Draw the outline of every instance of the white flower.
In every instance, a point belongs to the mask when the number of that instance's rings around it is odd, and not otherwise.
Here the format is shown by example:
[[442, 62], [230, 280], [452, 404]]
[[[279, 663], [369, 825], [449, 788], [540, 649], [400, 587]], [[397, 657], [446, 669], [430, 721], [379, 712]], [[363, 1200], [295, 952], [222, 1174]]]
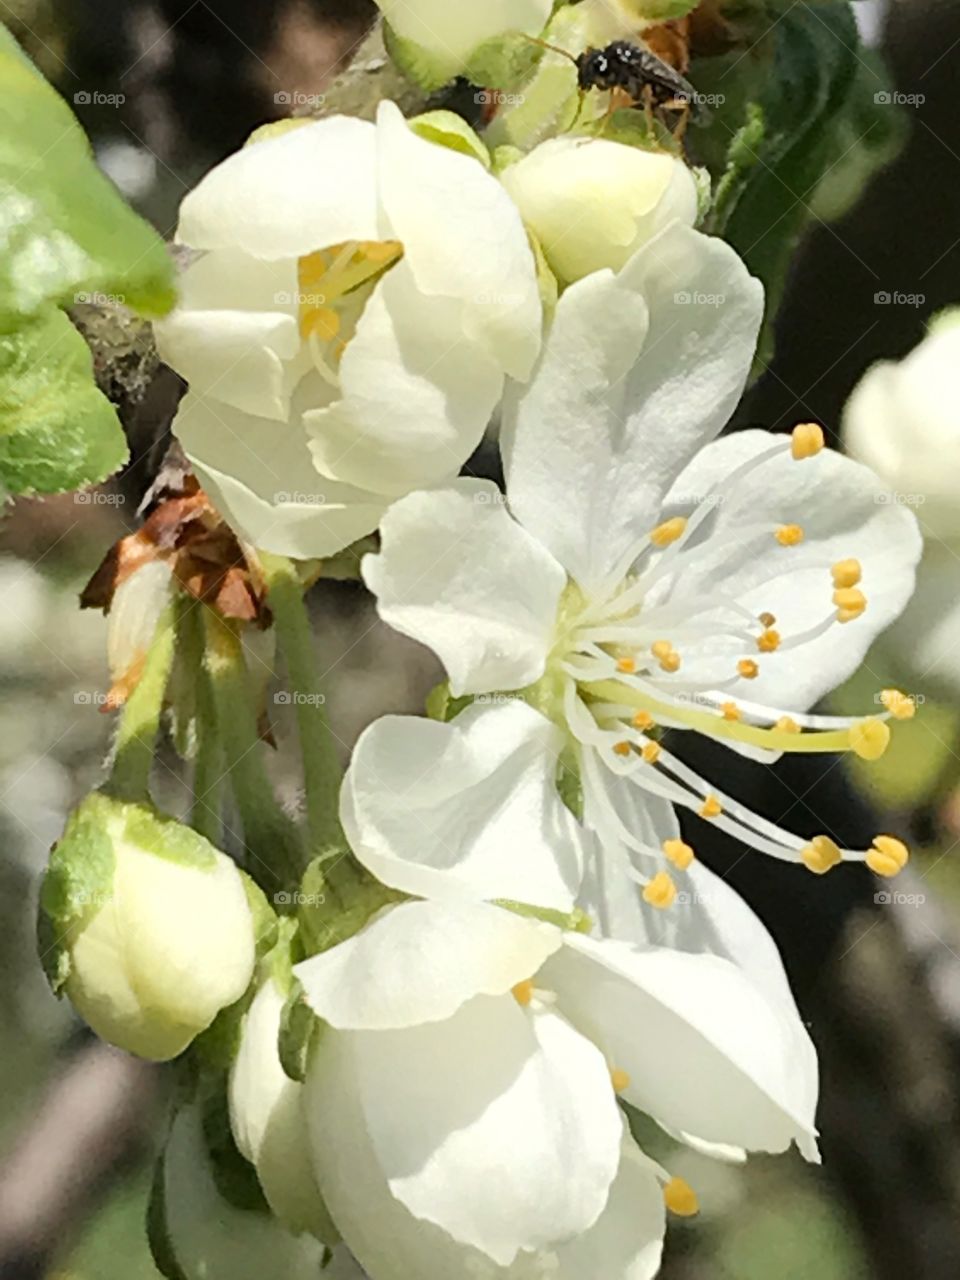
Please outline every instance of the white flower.
[[551, 268], [564, 285], [605, 267], [620, 270], [641, 246], [675, 220], [692, 227], [697, 216], [698, 198], [694, 177], [682, 159], [666, 153], [649, 151], [603, 139], [560, 137], [543, 143], [503, 172], [501, 180], [519, 208], [526, 223], [537, 236]]
[[212, 1022], [219, 1011], [238, 1000], [251, 981], [254, 962], [253, 922], [241, 876], [234, 863], [195, 832], [140, 805], [124, 804], [95, 792], [71, 815], [64, 836], [53, 851], [41, 898], [43, 917], [53, 932], [45, 961], [79, 1013], [101, 1038], [141, 1057], [161, 1061], [175, 1057]]
[[392, 103], [381, 103], [376, 124], [340, 117], [305, 124], [251, 143], [210, 172], [182, 203], [178, 238], [204, 254], [184, 272], [180, 307], [157, 327], [160, 353], [191, 384], [174, 426], [206, 490], [247, 540], [268, 550], [303, 557], [327, 555], [374, 528], [392, 500], [410, 489], [454, 476], [479, 441], [502, 392], [505, 375], [525, 380], [540, 347], [541, 313], [533, 256], [519, 214], [501, 186], [479, 160], [417, 136]]
[[472, 54], [485, 43], [515, 33], [538, 35], [546, 25], [553, 7], [552, 0], [460, 0], [375, 0], [394, 33], [417, 47], [429, 56], [431, 69], [440, 77], [452, 78], [464, 71]]
[[[809, 843], [754, 814], [701, 777], [659, 742], [659, 728], [694, 729], [754, 758], [772, 761], [783, 751], [854, 751], [870, 759], [882, 753], [890, 734], [883, 717], [852, 721], [800, 713], [855, 670], [874, 636], [901, 611], [910, 594], [921, 541], [912, 514], [886, 499], [872, 472], [822, 447], [820, 428], [798, 427], [792, 439], [752, 430], [714, 441], [737, 402], [752, 360], [762, 305], [761, 289], [728, 245], [675, 225], [645, 247], [618, 276], [597, 272], [564, 292], [538, 373], [509, 403], [503, 433], [509, 511], [492, 484], [471, 480], [407, 497], [383, 521], [381, 554], [365, 558], [364, 573], [386, 622], [433, 648], [445, 665], [454, 695], [518, 694], [565, 730], [566, 765], [583, 782], [583, 821], [601, 836], [605, 852], [625, 845], [649, 899], [668, 906], [676, 887], [663, 862], [686, 866], [671, 805], [694, 810], [749, 846], [821, 872], [845, 855], [885, 869], [907, 857], [902, 845], [885, 837], [874, 851], [841, 851], [826, 837]], [[412, 718], [393, 744], [397, 759], [381, 761], [383, 785], [420, 753], [427, 727]], [[658, 814], [656, 829], [638, 835], [636, 808]], [[504, 741], [491, 725], [484, 741]]]
[[[650, 1115], [682, 1140], [725, 1158], [743, 1158], [745, 1150], [783, 1151], [793, 1142], [815, 1159], [816, 1062], [771, 940], [745, 904], [701, 867], [698, 884], [713, 906], [710, 921], [686, 913], [670, 948], [589, 936], [583, 913], [573, 910], [582, 856], [576, 824], [546, 779], [536, 747], [559, 751], [562, 735], [527, 705], [516, 702], [504, 709], [508, 732], [528, 762], [526, 770], [500, 768], [490, 796], [475, 768], [474, 752], [494, 714], [476, 706], [451, 725], [427, 725], [435, 741], [425, 755], [409, 760], [406, 792], [377, 776], [403, 718], [378, 720], [362, 737], [346, 779], [342, 812], [351, 842], [367, 868], [420, 899], [389, 908], [349, 940], [294, 967], [309, 1003], [323, 1023], [304, 1088], [317, 1180], [338, 1229], [361, 1265], [378, 1280], [410, 1277], [591, 1276], [643, 1280], [658, 1271], [666, 1206], [688, 1212], [696, 1208], [693, 1192], [640, 1151], [623, 1124], [618, 1097]], [[732, 955], [713, 927], [737, 939]]]
[[277, 1046], [285, 997], [273, 977], [266, 978], [245, 1014], [240, 1044], [229, 1076], [230, 1123], [239, 1152], [254, 1165], [266, 1199], [275, 1215], [294, 1233], [310, 1232], [326, 1242], [336, 1239], [312, 1172], [301, 1101], [303, 1086], [289, 1078], [280, 1063]]
[[960, 312], [946, 312], [934, 322], [927, 337], [901, 362], [882, 361], [869, 369], [851, 395], [844, 412], [843, 441], [849, 454], [873, 468], [892, 489], [890, 500], [910, 508], [918, 518], [925, 542], [914, 598], [884, 638], [884, 653], [894, 660], [911, 686], [952, 697], [960, 690], [960, 480]]

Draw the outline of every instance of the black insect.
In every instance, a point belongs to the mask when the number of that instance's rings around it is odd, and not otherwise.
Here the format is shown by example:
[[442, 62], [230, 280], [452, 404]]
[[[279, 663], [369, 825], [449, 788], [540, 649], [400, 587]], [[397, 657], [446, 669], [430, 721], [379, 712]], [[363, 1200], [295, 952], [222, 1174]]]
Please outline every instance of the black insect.
[[575, 59], [580, 90], [585, 93], [591, 89], [624, 91], [634, 102], [649, 109], [667, 108], [687, 111], [692, 119], [699, 121], [705, 117], [705, 111], [693, 86], [671, 66], [650, 51], [620, 39], [602, 49], [588, 48]]

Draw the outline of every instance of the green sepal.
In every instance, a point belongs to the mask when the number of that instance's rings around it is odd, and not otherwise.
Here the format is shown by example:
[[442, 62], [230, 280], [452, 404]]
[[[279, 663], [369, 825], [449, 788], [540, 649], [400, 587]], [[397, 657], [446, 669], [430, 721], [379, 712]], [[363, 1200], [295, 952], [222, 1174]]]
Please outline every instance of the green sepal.
[[407, 123], [416, 134], [425, 140], [476, 159], [487, 169], [491, 169], [491, 159], [489, 151], [476, 133], [462, 117], [448, 110], [433, 110], [410, 118]]
[[415, 43], [399, 36], [386, 20], [382, 22], [383, 41], [388, 55], [402, 75], [426, 93], [436, 92], [454, 79], [456, 72], [434, 57], [431, 53]]
[[282, 1012], [278, 1043], [278, 1054], [284, 1072], [294, 1082], [303, 1083], [306, 1079], [311, 1053], [317, 1037], [322, 1033], [323, 1022], [307, 1004], [302, 985], [294, 978]]
[[169, 1232], [167, 1221], [165, 1185], [166, 1178], [165, 1165], [165, 1152], [161, 1152], [155, 1163], [146, 1216], [146, 1231], [148, 1244], [154, 1264], [165, 1280], [189, 1280], [179, 1263]]
[[516, 33], [508, 33], [485, 42], [472, 52], [464, 70], [464, 75], [472, 84], [507, 92], [518, 90], [532, 75], [544, 53], [543, 48], [524, 35]]
[[297, 901], [297, 917], [300, 928], [300, 939], [305, 956], [317, 955], [359, 932], [374, 914], [389, 905], [406, 900], [405, 896], [383, 885], [358, 863], [350, 850], [339, 845], [326, 850], [310, 861], [303, 875]]
[[87, 138], [68, 105], [42, 77], [5, 27], [0, 26], [0, 212], [4, 249], [0, 264], [0, 329], [10, 329], [54, 303], [65, 306], [84, 300], [77, 295], [103, 292], [148, 315], [165, 315], [175, 301], [173, 264], [157, 232], [127, 206], [115, 188], [97, 166]]
[[426, 715], [431, 719], [444, 723], [451, 721], [463, 710], [470, 706], [475, 700], [474, 695], [463, 695], [459, 697], [452, 697], [448, 681], [442, 681], [433, 688], [428, 695], [425, 704]]
[[583, 820], [583, 788], [579, 770], [570, 752], [565, 751], [558, 760], [555, 783], [559, 796], [566, 807], [579, 822]]
[[86, 342], [63, 312], [51, 307], [38, 318], [11, 332], [0, 332], [0, 486], [13, 494], [53, 494], [100, 483], [124, 465], [130, 454], [116, 411], [94, 382], [92, 357]]
[[747, 119], [734, 134], [728, 149], [725, 168], [717, 185], [710, 216], [711, 225], [722, 227], [727, 223], [732, 209], [742, 194], [753, 170], [760, 160], [766, 129], [764, 111], [759, 103], [753, 102], [747, 105]]
[[226, 1203], [242, 1211], [270, 1214], [255, 1168], [240, 1152], [236, 1145], [231, 1128], [227, 1095], [225, 1088], [218, 1084], [204, 1101], [202, 1112], [202, 1128], [209, 1159], [212, 1178], [219, 1194]]

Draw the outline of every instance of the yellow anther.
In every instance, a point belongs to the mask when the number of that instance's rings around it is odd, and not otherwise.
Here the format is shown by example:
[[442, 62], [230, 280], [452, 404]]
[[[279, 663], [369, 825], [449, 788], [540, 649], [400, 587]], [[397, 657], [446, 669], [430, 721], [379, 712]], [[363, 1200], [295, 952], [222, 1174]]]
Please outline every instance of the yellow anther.
[[620, 1068], [615, 1067], [610, 1069], [610, 1076], [613, 1089], [617, 1093], [623, 1093], [630, 1085], [631, 1079], [628, 1073]]
[[638, 729], [642, 731], [646, 731], [654, 727], [655, 723], [653, 716], [647, 710], [638, 710], [632, 718], [632, 724]]
[[651, 646], [651, 652], [653, 656], [659, 660], [669, 656], [674, 651], [672, 643], [668, 640], [657, 640]]
[[842, 855], [838, 845], [829, 837], [822, 835], [816, 837], [801, 852], [801, 858], [805, 866], [811, 871], [819, 875], [824, 874], [842, 861]]
[[679, 839], [667, 839], [662, 846], [663, 852], [666, 858], [681, 871], [687, 870], [695, 858], [694, 850], [687, 844]]
[[658, 909], [665, 909], [670, 907], [675, 900], [677, 892], [676, 886], [667, 872], [661, 871], [656, 874], [643, 890], [642, 897], [648, 904]]
[[515, 984], [511, 989], [513, 997], [523, 1007], [529, 1006], [533, 998], [534, 992], [534, 983], [532, 979], [528, 979]]
[[818, 424], [812, 423], [798, 424], [793, 430], [791, 450], [794, 460], [803, 460], [815, 456], [823, 449], [825, 443], [823, 430]]
[[801, 543], [804, 538], [804, 531], [801, 525], [795, 524], [786, 524], [778, 527], [775, 533], [775, 538], [780, 545], [786, 547], [792, 547]]
[[333, 308], [324, 306], [310, 307], [301, 307], [299, 327], [301, 336], [305, 339], [313, 335], [325, 342], [332, 341], [338, 334], [341, 327], [341, 320], [339, 315]]
[[616, 754], [625, 757], [630, 755], [632, 750], [631, 742], [623, 740], [614, 744], [613, 749]]
[[738, 674], [745, 679], [755, 679], [759, 674], [759, 666], [755, 660], [746, 658], [739, 661], [737, 665]]
[[867, 600], [863, 592], [859, 588], [854, 587], [850, 588], [840, 588], [834, 591], [832, 599], [838, 610], [838, 621], [845, 622], [852, 620], [860, 616], [865, 610], [867, 606]]
[[661, 754], [662, 750], [660, 744], [654, 741], [649, 741], [643, 747], [641, 753], [643, 759], [648, 763], [653, 764], [657, 762]]
[[874, 718], [869, 718], [851, 726], [848, 732], [850, 748], [858, 757], [868, 761], [877, 760], [885, 753], [892, 733], [885, 722]]
[[401, 247], [399, 243], [394, 241], [366, 241], [361, 243], [355, 259], [364, 260], [377, 265], [396, 260], [400, 255]]
[[720, 709], [725, 720], [734, 722], [742, 720], [742, 714], [741, 710], [735, 702], [729, 701], [722, 704]]
[[706, 798], [699, 811], [700, 816], [706, 819], [710, 819], [718, 817], [723, 813], [722, 806], [715, 795], [709, 794]]
[[617, 670], [624, 674], [633, 674], [636, 670], [636, 662], [634, 658], [630, 657], [622, 657], [617, 660]]
[[851, 588], [858, 585], [862, 576], [862, 571], [860, 563], [857, 559], [851, 558], [836, 562], [831, 570], [834, 586], [838, 588]]
[[688, 522], [686, 517], [674, 517], [657, 526], [650, 534], [650, 539], [653, 545], [659, 548], [663, 548], [678, 540], [684, 534]]
[[784, 733], [798, 734], [802, 731], [800, 726], [791, 716], [785, 715], [777, 720], [774, 726], [775, 730]]
[[674, 673], [680, 668], [681, 662], [680, 654], [674, 650], [659, 660], [659, 664], [662, 670], [669, 673]]
[[683, 1178], [673, 1177], [663, 1188], [663, 1195], [665, 1204], [668, 1210], [679, 1217], [688, 1217], [696, 1215], [699, 1211], [699, 1203], [697, 1195], [690, 1185]]
[[882, 704], [894, 719], [901, 720], [912, 719], [916, 713], [916, 704], [912, 698], [895, 689], [883, 690], [880, 696]]
[[757, 640], [757, 647], [760, 652], [768, 653], [776, 651], [780, 646], [782, 638], [778, 631], [771, 629], [766, 629]]
[[774, 626], [776, 622], [776, 616], [769, 612], [764, 612], [759, 615], [758, 620], [764, 628], [770, 628]]
[[909, 859], [909, 850], [903, 842], [891, 836], [879, 835], [873, 839], [873, 847], [867, 854], [866, 861], [869, 868], [877, 875], [889, 878], [898, 874], [906, 865]]

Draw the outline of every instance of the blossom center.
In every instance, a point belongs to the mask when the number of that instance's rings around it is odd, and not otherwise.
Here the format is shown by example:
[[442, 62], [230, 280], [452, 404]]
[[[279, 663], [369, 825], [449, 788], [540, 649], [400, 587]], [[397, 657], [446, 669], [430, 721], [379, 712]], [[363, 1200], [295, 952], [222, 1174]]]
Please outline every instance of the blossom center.
[[321, 372], [328, 374], [335, 368], [349, 339], [348, 327], [354, 325], [373, 286], [403, 256], [403, 246], [397, 241], [350, 241], [313, 252], [297, 259], [299, 331]]

